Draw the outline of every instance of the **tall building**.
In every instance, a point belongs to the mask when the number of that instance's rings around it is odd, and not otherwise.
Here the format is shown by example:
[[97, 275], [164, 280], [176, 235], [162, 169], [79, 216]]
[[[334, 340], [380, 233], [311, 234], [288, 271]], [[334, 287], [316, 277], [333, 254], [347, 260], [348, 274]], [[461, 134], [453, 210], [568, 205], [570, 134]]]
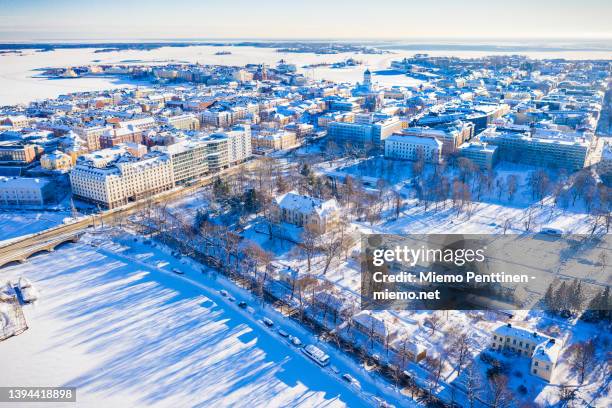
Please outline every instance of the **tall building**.
[[98, 167], [90, 161], [81, 157], [70, 173], [70, 181], [74, 197], [97, 204], [110, 209], [174, 188], [175, 183], [172, 162], [169, 156], [160, 152], [153, 152], [140, 160], [130, 155], [121, 156], [103, 167]]
[[209, 170], [207, 155], [207, 144], [198, 140], [190, 141], [185, 140], [168, 146], [154, 146], [153, 150], [159, 151], [168, 155], [172, 162], [175, 182], [177, 185], [186, 184], [197, 180], [207, 174]]
[[360, 123], [333, 122], [328, 125], [328, 136], [340, 144], [348, 143], [352, 143], [363, 146], [368, 145], [383, 147], [384, 140], [391, 135], [401, 130], [401, 121], [396, 117], [379, 120], [377, 120], [371, 115], [367, 121], [361, 116]]
[[575, 135], [557, 133], [557, 134], [538, 135], [534, 134], [517, 132], [498, 131], [492, 126], [480, 135], [481, 141], [498, 147], [499, 159], [512, 162], [518, 162], [536, 166], [542, 166], [554, 168], [563, 168], [571, 171], [575, 171], [585, 167], [591, 151], [591, 143], [583, 137]]
[[231, 165], [245, 161], [252, 156], [251, 134], [251, 130], [250, 126], [245, 124], [246, 125], [235, 125], [231, 130], [214, 134], [227, 139], [227, 156], [228, 164]]

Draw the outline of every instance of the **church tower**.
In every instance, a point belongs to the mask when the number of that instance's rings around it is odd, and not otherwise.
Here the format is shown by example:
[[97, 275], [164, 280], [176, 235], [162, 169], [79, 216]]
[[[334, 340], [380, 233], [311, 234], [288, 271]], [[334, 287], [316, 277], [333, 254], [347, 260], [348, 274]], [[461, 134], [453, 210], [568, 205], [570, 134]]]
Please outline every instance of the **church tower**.
[[369, 69], [366, 69], [365, 73], [364, 71], [364, 76], [363, 83], [364, 87], [371, 91], [372, 87], [371, 78], [371, 73]]

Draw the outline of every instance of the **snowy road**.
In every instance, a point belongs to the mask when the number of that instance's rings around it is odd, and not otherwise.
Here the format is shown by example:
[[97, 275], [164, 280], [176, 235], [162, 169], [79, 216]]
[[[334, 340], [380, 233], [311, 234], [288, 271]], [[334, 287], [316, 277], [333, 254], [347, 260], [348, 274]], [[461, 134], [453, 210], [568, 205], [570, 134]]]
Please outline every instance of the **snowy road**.
[[[208, 277], [145, 245], [130, 242], [132, 248], [127, 250], [107, 241], [99, 249], [84, 244], [70, 245], [51, 254], [35, 257], [27, 263], [3, 269], [1, 279], [15, 279], [23, 274], [31, 279], [41, 294], [39, 303], [24, 308], [30, 329], [21, 335], [0, 344], [0, 361], [11, 361], [11, 372], [0, 372], [0, 383], [4, 385], [72, 385], [78, 387], [79, 406], [143, 406], [348, 406], [352, 407], [371, 406], [373, 402], [339, 378], [321, 370], [275, 332], [256, 321], [265, 315], [278, 318], [274, 311], [257, 309], [254, 317], [226, 300], [216, 291], [224, 286], [253, 305], [254, 301], [223, 280]], [[307, 334], [287, 322], [285, 329], [308, 341]], [[349, 359], [332, 361], [341, 371], [351, 370]], [[363, 379], [363, 391], [375, 391], [373, 380]], [[167, 271], [176, 266], [187, 272], [184, 278]], [[157, 266], [160, 262], [169, 262], [162, 271]], [[360, 379], [360, 373], [350, 373]]]

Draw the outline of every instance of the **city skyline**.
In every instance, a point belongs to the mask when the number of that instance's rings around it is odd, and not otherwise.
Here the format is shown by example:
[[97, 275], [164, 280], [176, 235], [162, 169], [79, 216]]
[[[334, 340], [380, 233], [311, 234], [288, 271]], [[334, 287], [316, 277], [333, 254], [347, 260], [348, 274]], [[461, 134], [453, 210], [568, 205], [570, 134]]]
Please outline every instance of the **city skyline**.
[[508, 40], [545, 39], [572, 39], [579, 40], [612, 39], [612, 33], [607, 18], [612, 12], [612, 4], [599, 0], [590, 0], [580, 3], [541, 1], [536, 3], [520, 0], [513, 2], [512, 7], [502, 3], [493, 4], [480, 0], [460, 4], [446, 0], [434, 3], [388, 1], [373, 3], [368, 1], [338, 2], [324, 2], [319, 0], [289, 4], [275, 0], [254, 3], [242, 0], [233, 1], [231, 7], [225, 2], [200, 2], [189, 0], [176, 3], [171, 7], [166, 3], [156, 0], [144, 4], [133, 1], [96, 1], [80, 4], [62, 0], [51, 3], [39, 1], [18, 2], [9, 0], [0, 0], [0, 16], [3, 22], [0, 26], [0, 41], [107, 40], [182, 39], [370, 39], [374, 40], [473, 39]]

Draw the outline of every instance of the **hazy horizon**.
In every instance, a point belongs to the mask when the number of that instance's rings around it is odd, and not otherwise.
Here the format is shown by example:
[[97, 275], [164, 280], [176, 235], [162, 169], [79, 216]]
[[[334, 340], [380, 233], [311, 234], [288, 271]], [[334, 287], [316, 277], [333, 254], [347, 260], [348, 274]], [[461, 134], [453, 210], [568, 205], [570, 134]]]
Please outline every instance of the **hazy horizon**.
[[511, 3], [492, 3], [487, 0], [422, 2], [389, 0], [375, 2], [359, 0], [349, 2], [314, 0], [306, 2], [283, 2], [279, 0], [262, 0], [258, 2], [235, 0], [231, 2], [186, 0], [169, 3], [161, 0], [152, 0], [146, 3], [130, 0], [93, 0], [83, 4], [65, 0], [49, 2], [40, 0], [21, 1], [0, 0], [0, 42], [107, 41], [233, 40], [392, 41], [536, 41], [540, 40], [603, 41], [612, 40], [612, 31], [608, 18], [612, 13], [612, 2], [601, 0], [586, 0], [580, 3], [546, 0], [535, 2], [527, 0], [515, 0]]

